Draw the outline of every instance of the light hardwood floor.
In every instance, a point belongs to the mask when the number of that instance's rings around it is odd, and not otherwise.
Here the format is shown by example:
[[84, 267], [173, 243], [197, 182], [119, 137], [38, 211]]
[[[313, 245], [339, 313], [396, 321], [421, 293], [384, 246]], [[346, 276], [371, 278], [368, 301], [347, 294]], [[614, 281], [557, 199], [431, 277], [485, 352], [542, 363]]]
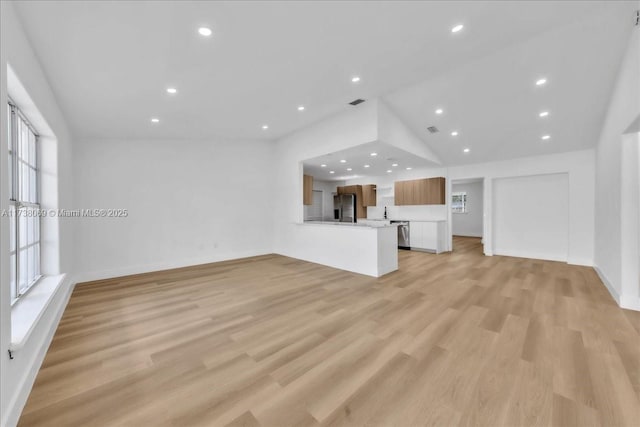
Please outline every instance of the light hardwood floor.
[[441, 255], [400, 251], [400, 270], [378, 280], [280, 256], [266, 256], [77, 285], [52, 343], [20, 421], [21, 426], [207, 426], [224, 425], [243, 426], [332, 425], [405, 426], [424, 425], [463, 426], [638, 426], [640, 422], [640, 313], [619, 309], [591, 268], [518, 258], [482, 256], [479, 239], [455, 238], [455, 252]]

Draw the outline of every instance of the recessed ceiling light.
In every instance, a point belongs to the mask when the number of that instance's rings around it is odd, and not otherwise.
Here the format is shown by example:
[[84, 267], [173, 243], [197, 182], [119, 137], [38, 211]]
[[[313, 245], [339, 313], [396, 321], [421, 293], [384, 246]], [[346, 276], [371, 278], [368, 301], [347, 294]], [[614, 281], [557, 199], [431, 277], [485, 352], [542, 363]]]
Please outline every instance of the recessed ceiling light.
[[172, 87], [170, 87], [166, 89], [167, 93], [171, 94], [175, 94], [177, 93], [177, 89]]
[[412, 167], [406, 167], [406, 170], [412, 170]]
[[399, 165], [397, 163], [393, 163], [392, 166], [392, 167], [396, 167]]
[[151, 122], [154, 123], [158, 123], [161, 121], [157, 118], [151, 118]]
[[387, 170], [387, 173], [391, 173], [393, 171], [391, 170]]
[[469, 153], [470, 151], [470, 149], [468, 148], [464, 148], [463, 152], [465, 153]]
[[340, 163], [344, 163], [348, 162], [344, 159], [340, 160]]
[[205, 27], [201, 27], [198, 29], [198, 33], [203, 36], [211, 36], [212, 34], [212, 30], [209, 28]]
[[541, 78], [537, 80], [535, 84], [538, 86], [544, 85], [547, 81], [547, 79], [545, 78]]
[[263, 125], [262, 128], [264, 130], [266, 130], [270, 127], [267, 125]]
[[352, 168], [347, 168], [347, 171], [352, 171]]
[[333, 174], [335, 173], [335, 171], [331, 171], [328, 173]]
[[361, 80], [359, 76], [355, 76], [354, 77], [353, 76], [351, 80], [353, 83], [357, 83], [361, 81], [359, 80]]
[[543, 140], [549, 140], [551, 138], [550, 135], [544, 135], [540, 138]]
[[459, 24], [451, 28], [451, 32], [454, 33], [456, 33], [460, 31], [464, 28], [464, 26], [463, 24]]
[[365, 163], [364, 168], [368, 168], [371, 166], [367, 164], [366, 165]]
[[458, 136], [458, 131], [453, 131], [452, 133], [451, 131], [451, 136]]
[[298, 107], [298, 111], [304, 111], [305, 109], [306, 108], [302, 105], [301, 105], [299, 106]]
[[328, 166], [325, 164], [321, 164], [321, 168], [322, 166], [323, 168]]
[[546, 117], [550, 114], [549, 113], [548, 111], [544, 111], [539, 113], [539, 117]]
[[377, 153], [376, 152], [372, 152], [371, 154], [370, 152], [370, 156], [377, 156]]
[[439, 108], [435, 110], [435, 113], [439, 115], [443, 114], [443, 109], [441, 108]]

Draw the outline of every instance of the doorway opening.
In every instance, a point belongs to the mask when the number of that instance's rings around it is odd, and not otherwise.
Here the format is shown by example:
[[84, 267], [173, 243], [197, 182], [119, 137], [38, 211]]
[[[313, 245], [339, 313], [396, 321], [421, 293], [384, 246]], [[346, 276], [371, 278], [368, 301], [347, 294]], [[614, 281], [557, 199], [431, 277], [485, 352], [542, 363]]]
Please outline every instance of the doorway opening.
[[450, 200], [451, 217], [452, 249], [455, 252], [477, 252], [483, 255], [484, 213], [484, 178], [468, 178], [452, 180]]

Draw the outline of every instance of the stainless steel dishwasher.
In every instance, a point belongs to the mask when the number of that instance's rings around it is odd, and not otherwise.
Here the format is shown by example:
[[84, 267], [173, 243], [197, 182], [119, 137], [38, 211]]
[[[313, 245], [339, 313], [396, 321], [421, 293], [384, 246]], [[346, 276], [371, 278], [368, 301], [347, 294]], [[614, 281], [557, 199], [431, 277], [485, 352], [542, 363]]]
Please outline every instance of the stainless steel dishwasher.
[[392, 224], [398, 224], [397, 230], [398, 236], [398, 249], [410, 249], [410, 232], [409, 221], [391, 221]]

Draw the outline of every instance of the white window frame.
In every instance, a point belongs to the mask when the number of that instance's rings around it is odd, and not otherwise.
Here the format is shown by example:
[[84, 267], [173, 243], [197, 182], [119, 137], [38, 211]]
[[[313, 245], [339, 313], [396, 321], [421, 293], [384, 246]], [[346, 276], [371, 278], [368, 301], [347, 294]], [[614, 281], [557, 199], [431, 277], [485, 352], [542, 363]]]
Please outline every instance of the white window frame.
[[[467, 194], [466, 190], [461, 192], [453, 192], [452, 195], [451, 204], [452, 202], [451, 210], [452, 208], [452, 213], [457, 214], [464, 214], [468, 213], [468, 205]], [[458, 196], [462, 197], [462, 207], [460, 208], [455, 208], [453, 205], [453, 198]]]
[[[10, 206], [12, 213], [10, 217], [11, 225], [10, 259], [13, 259], [11, 284], [11, 304], [15, 303], [33, 287], [41, 277], [41, 233], [40, 206], [40, 175], [39, 160], [40, 154], [38, 133], [29, 121], [10, 98], [8, 104], [8, 125], [10, 172], [9, 180], [10, 186]], [[23, 129], [27, 132], [28, 138], [33, 138], [33, 146], [27, 141], [27, 153], [22, 154], [21, 133]], [[27, 271], [27, 277], [21, 287], [22, 275], [21, 270]], [[22, 177], [20, 172], [26, 170], [27, 177]], [[20, 230], [23, 225], [28, 227], [25, 231]], [[23, 260], [21, 254], [23, 250], [26, 254]], [[27, 196], [23, 197], [26, 190]]]

